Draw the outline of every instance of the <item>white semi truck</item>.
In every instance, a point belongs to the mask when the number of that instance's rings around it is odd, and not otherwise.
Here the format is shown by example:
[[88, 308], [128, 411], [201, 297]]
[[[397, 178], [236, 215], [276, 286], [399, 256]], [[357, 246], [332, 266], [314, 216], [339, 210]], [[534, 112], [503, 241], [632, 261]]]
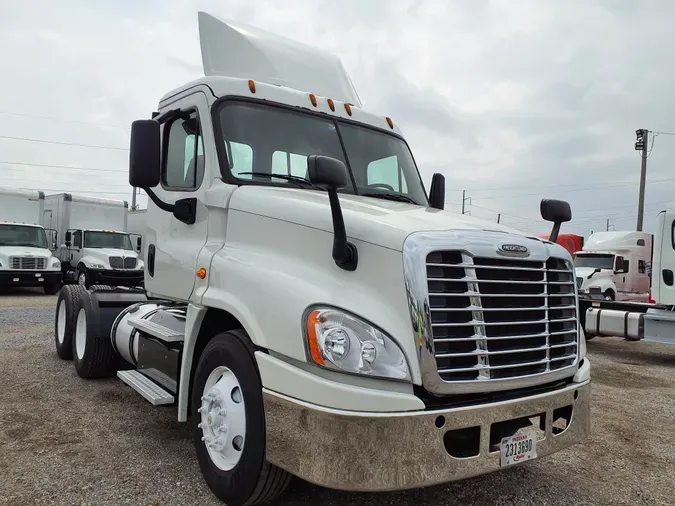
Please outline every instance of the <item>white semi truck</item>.
[[639, 302], [607, 300], [600, 289], [589, 289], [587, 293], [580, 293], [580, 304], [582, 324], [585, 328], [587, 336], [592, 339], [597, 336], [618, 336], [632, 340], [675, 345], [675, 286], [674, 282], [675, 262], [675, 211], [663, 211], [657, 216], [656, 231], [654, 236], [651, 275], [651, 292], [649, 303]]
[[649, 298], [650, 283], [650, 272], [652, 260], [653, 244], [653, 237], [651, 233], [630, 231], [610, 231], [606, 232], [597, 232], [591, 235], [585, 243], [582, 250], [576, 253], [574, 261], [576, 269], [578, 287], [582, 293], [587, 293], [592, 289], [599, 289], [606, 300], [622, 300], [647, 302]]
[[43, 225], [56, 230], [56, 236], [59, 246], [56, 253], [61, 263], [64, 280], [74, 281], [86, 287], [96, 284], [119, 286], [137, 286], [143, 282], [143, 263], [134, 249], [129, 235], [126, 231], [126, 224], [128, 205], [126, 201], [113, 200], [60, 193], [46, 196], [44, 200]]
[[61, 266], [59, 260], [52, 255], [54, 237], [53, 230], [46, 231], [40, 224], [44, 208], [44, 193], [37, 191], [27, 191], [0, 187], [0, 291], [5, 291], [11, 287], [42, 287], [46, 294], [56, 294], [61, 287]]
[[143, 244], [143, 238], [145, 231], [146, 209], [137, 209], [135, 210], [129, 210], [127, 216], [127, 231], [132, 241], [132, 245], [142, 261], [144, 259]]
[[[201, 473], [214, 494], [231, 506], [269, 502], [283, 492], [293, 475], [325, 487], [354, 491], [387, 491], [422, 487], [483, 474], [562, 450], [585, 439], [590, 433], [590, 367], [578, 318], [574, 268], [570, 254], [561, 246], [495, 224], [443, 211], [444, 177], [435, 173], [428, 195], [404, 137], [393, 120], [364, 111], [338, 57], [200, 12], [199, 27], [205, 76], [165, 95], [152, 119], [137, 120], [132, 124], [129, 182], [149, 194], [145, 236], [145, 290], [64, 287], [57, 303], [55, 341], [58, 355], [72, 360], [82, 378], [116, 375], [154, 405], [174, 405], [180, 422], [190, 422]], [[572, 214], [564, 201], [542, 201], [542, 217], [555, 223], [552, 239]]]

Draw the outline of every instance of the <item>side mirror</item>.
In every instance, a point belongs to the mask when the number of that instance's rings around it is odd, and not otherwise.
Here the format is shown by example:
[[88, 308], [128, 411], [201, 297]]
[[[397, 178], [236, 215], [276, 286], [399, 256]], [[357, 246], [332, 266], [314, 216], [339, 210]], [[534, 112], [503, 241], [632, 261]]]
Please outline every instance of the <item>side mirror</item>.
[[70, 247], [72, 243], [72, 235], [70, 231], [67, 231], [65, 235], [65, 243], [66, 247]]
[[444, 209], [445, 197], [445, 179], [443, 175], [439, 173], [435, 173], [432, 177], [431, 186], [429, 196], [429, 203], [431, 208], [442, 210]]
[[337, 266], [345, 270], [354, 271], [358, 263], [358, 252], [355, 245], [348, 242], [346, 234], [345, 225], [337, 191], [340, 188], [347, 186], [350, 178], [345, 164], [337, 159], [320, 155], [309, 155], [307, 162], [309, 180], [317, 186], [325, 189], [328, 193], [331, 210], [334, 233], [332, 256]]
[[142, 247], [142, 237], [138, 237], [136, 242], [137, 244], [137, 249], [140, 251]]
[[154, 119], [145, 119], [143, 120], [137, 120], [132, 123], [130, 139], [129, 184], [134, 187], [141, 188], [152, 188], [158, 185], [160, 181], [160, 151], [161, 147], [160, 138], [160, 123]]
[[546, 221], [553, 222], [553, 227], [548, 241], [555, 243], [557, 241], [560, 229], [562, 223], [570, 221], [572, 217], [571, 209], [569, 203], [561, 200], [547, 199], [542, 199], [540, 205], [540, 211], [542, 218]]

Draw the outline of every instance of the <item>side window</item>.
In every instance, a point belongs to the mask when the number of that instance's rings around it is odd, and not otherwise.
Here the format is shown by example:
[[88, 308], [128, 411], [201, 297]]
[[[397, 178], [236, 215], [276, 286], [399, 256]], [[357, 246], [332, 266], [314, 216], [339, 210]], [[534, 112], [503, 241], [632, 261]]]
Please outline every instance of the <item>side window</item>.
[[290, 153], [279, 151], [275, 151], [272, 156], [272, 173], [291, 175], [306, 178], [307, 176], [307, 156], [294, 153]]
[[624, 269], [624, 273], [629, 273], [629, 267], [630, 269], [629, 260], [625, 259], [624, 259], [623, 263]]
[[674, 250], [675, 250], [675, 220], [674, 220], [671, 225], [671, 243]]
[[188, 118], [179, 118], [167, 125], [168, 131], [164, 138], [166, 142], [162, 182], [168, 189], [194, 189], [199, 186], [204, 172], [204, 164], [203, 143], [197, 112], [192, 112]]
[[399, 165], [397, 155], [392, 156], [370, 162], [367, 167], [367, 185], [387, 185], [379, 187], [383, 189], [389, 189], [388, 187], [399, 193], [407, 193], [407, 185], [403, 174]]
[[253, 151], [250, 145], [230, 141], [232, 142], [225, 143], [225, 151], [232, 165], [232, 174], [243, 179], [251, 179], [252, 175], [248, 174], [240, 175], [242, 173], [253, 171]]
[[82, 248], [82, 231], [80, 230], [76, 230], [73, 235], [73, 246], [77, 248]]
[[646, 264], [644, 260], [638, 260], [638, 273], [645, 273], [646, 271]]

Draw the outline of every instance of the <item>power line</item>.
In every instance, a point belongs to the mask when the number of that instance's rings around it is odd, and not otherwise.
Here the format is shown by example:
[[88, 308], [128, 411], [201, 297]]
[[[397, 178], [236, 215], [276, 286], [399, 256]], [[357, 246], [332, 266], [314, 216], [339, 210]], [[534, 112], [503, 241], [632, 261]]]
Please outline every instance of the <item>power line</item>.
[[121, 129], [129, 132], [131, 128], [118, 125], [97, 124], [99, 123], [77, 120], [73, 120], [62, 118], [57, 118], [53, 117], [32, 115], [23, 113], [19, 113], [7, 111], [0, 111], [0, 114], [4, 115], [8, 115], [20, 117], [24, 117], [43, 120], [55, 121], [59, 122], [81, 124], [85, 125], [96, 126], [100, 128], [110, 128]]
[[73, 143], [64, 142], [29, 138], [8, 136], [0, 135], [0, 138], [23, 141], [41, 143], [45, 143], [52, 144], [73, 146], [82, 147], [103, 149], [124, 151], [128, 151], [128, 148], [115, 147], [109, 146], [91, 145], [87, 144]]
[[[0, 161], [0, 164], [16, 165], [25, 166], [30, 166], [50, 168], [58, 168], [74, 170], [89, 170], [97, 172], [107, 172], [118, 173], [122, 174], [128, 172], [125, 170], [105, 169], [93, 167], [79, 167], [60, 165], [43, 164], [35, 163], [18, 162], [8, 161]], [[11, 170], [21, 170], [17, 168], [15, 168], [8, 168]]]

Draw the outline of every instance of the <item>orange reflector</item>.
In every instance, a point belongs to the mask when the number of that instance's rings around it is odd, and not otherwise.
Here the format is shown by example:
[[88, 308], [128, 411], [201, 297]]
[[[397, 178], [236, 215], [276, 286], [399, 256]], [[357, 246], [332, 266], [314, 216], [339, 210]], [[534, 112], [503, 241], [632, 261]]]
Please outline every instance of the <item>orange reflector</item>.
[[335, 105], [333, 100], [329, 98], [327, 101], [327, 102], [329, 106], [332, 111], [335, 111]]
[[199, 268], [196, 273], [197, 277], [201, 279], [205, 279], [207, 274], [207, 272], [205, 268]]
[[352, 109], [350, 104], [344, 104], [345, 109], [348, 115], [351, 116], [352, 116]]
[[256, 86], [254, 81], [253, 80], [249, 80], [248, 83], [249, 89], [251, 92], [252, 93], [256, 93]]
[[315, 95], [313, 94], [309, 94], [309, 97], [311, 102], [314, 107], [317, 107], [317, 99]]
[[319, 315], [319, 311], [312, 311], [307, 318], [307, 336], [310, 352], [313, 360], [320, 365], [326, 365], [321, 353], [318, 342], [317, 327], [320, 322]]
[[392, 118], [386, 117], [386, 120], [391, 129], [395, 128], [394, 127], [393, 122], [391, 119]]

